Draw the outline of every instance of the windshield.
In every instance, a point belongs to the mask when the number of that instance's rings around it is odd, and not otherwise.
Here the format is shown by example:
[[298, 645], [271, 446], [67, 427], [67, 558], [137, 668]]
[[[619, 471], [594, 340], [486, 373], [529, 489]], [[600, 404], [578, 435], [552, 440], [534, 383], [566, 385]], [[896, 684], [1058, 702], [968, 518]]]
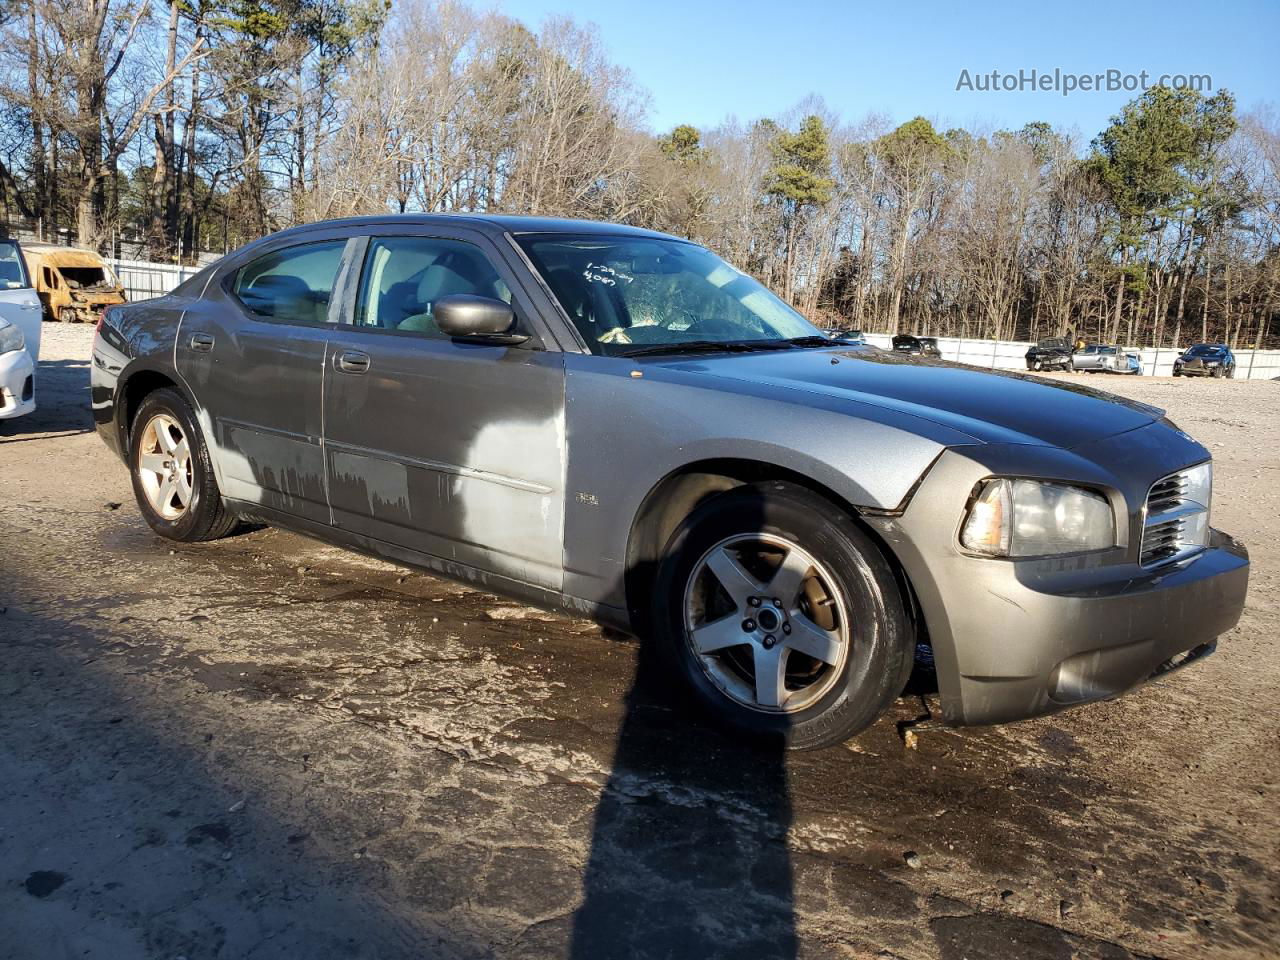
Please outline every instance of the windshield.
[[823, 337], [820, 331], [754, 279], [732, 267], [702, 247], [681, 241], [642, 237], [533, 234], [516, 238], [594, 354], [622, 355], [643, 347], [700, 343], [778, 342], [798, 337]]
[[1191, 347], [1187, 352], [1187, 356], [1197, 357], [1218, 356], [1222, 351], [1221, 347], [1201, 344]]

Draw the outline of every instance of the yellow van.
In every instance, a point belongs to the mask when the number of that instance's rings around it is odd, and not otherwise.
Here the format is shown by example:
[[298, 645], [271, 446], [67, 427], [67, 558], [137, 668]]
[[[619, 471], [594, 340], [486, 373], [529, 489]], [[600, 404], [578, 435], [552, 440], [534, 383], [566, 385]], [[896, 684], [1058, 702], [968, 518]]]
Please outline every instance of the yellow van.
[[43, 307], [45, 319], [66, 322], [97, 322], [103, 308], [126, 302], [125, 289], [101, 256], [94, 251], [42, 243], [32, 243], [21, 246], [29, 272]]

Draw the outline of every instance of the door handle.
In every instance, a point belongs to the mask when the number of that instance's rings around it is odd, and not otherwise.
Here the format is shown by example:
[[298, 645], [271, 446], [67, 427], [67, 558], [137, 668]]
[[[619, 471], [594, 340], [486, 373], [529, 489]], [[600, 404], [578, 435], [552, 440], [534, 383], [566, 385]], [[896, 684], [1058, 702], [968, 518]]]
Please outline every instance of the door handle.
[[190, 340], [190, 346], [192, 350], [202, 352], [207, 352], [212, 351], [215, 341], [213, 336], [205, 333], [194, 333]]
[[335, 356], [335, 366], [339, 371], [355, 374], [363, 374], [367, 372], [370, 366], [370, 357], [366, 354], [354, 351], [343, 351]]

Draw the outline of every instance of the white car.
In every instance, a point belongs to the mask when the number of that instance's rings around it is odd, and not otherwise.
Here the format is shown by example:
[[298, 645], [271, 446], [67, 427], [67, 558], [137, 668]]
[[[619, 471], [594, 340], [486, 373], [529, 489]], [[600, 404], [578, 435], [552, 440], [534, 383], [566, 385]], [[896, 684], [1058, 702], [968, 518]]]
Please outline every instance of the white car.
[[38, 359], [41, 330], [41, 312], [39, 300], [31, 282], [18, 242], [14, 239], [0, 238], [0, 421], [31, 413], [36, 407], [34, 394], [35, 366]]

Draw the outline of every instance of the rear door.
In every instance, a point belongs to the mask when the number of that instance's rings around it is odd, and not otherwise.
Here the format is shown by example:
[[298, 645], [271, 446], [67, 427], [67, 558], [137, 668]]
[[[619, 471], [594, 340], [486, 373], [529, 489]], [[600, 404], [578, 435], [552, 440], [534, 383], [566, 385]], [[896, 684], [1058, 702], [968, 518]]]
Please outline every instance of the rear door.
[[336, 295], [350, 239], [328, 231], [259, 249], [217, 273], [201, 298], [188, 307], [181, 322], [175, 352], [177, 366], [203, 410], [205, 434], [212, 442], [222, 490], [228, 497], [327, 525], [330, 518], [326, 494], [321, 422], [323, 373], [329, 337], [341, 297]]
[[[369, 237], [349, 322], [333, 329], [324, 393], [324, 441], [333, 524], [365, 536], [531, 584], [556, 589], [562, 584], [565, 444], [563, 354], [552, 348], [518, 277], [486, 235], [463, 228], [407, 226]], [[456, 342], [442, 335], [431, 318], [434, 301], [452, 294], [470, 294], [506, 300], [531, 339], [518, 347]]]

